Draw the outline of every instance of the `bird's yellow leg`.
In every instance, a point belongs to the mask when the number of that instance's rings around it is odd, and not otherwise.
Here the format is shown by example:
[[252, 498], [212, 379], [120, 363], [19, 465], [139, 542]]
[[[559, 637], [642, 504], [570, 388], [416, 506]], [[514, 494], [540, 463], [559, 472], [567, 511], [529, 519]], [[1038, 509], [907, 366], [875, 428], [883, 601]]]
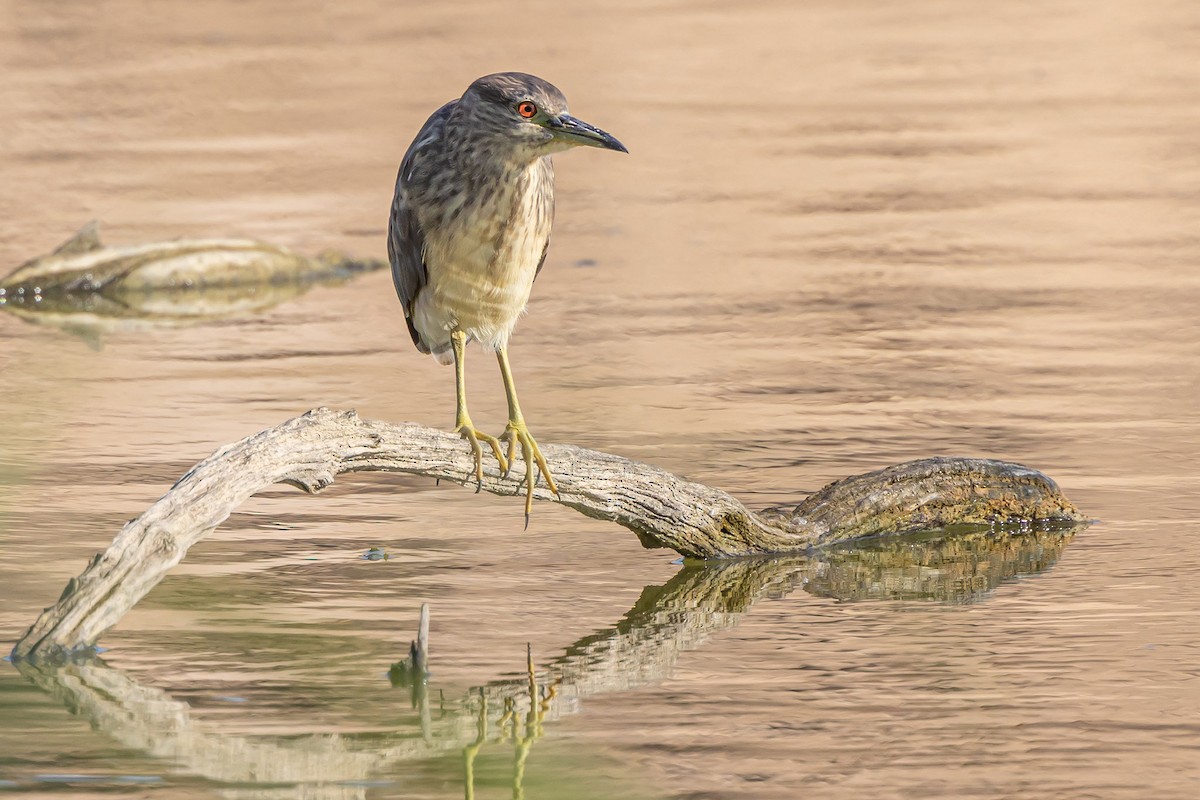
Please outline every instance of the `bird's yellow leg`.
[[476, 430], [467, 412], [465, 378], [465, 349], [467, 337], [466, 332], [455, 330], [451, 334], [455, 366], [457, 405], [455, 430], [470, 444], [474, 457], [478, 492], [482, 484], [482, 452], [480, 441], [486, 442], [491, 448], [499, 463], [502, 473], [507, 474], [509, 466], [502, 452], [498, 439]]
[[[532, 495], [536, 474], [540, 472], [552, 492], [558, 495], [558, 490], [547, 464], [536, 442], [528, 430], [521, 411], [513, 378], [506, 351], [503, 347], [496, 352], [505, 388], [509, 411], [509, 420], [502, 438], [508, 438], [508, 464], [505, 475], [515, 463], [516, 449], [519, 443], [526, 466], [525, 483], [526, 487], [525, 517], [527, 526], [532, 507]], [[533, 471], [536, 463], [537, 472]]]

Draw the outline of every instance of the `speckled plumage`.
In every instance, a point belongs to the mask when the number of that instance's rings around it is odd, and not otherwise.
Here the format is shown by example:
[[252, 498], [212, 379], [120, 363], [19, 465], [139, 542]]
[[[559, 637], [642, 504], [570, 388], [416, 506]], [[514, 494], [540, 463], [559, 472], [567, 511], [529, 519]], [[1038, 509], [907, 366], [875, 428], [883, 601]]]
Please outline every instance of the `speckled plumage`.
[[457, 327], [490, 349], [503, 349], [527, 303], [534, 280], [546, 256], [554, 214], [552, 151], [563, 149], [539, 125], [515, 135], [510, 105], [528, 97], [549, 114], [566, 113], [566, 99], [554, 86], [534, 77], [508, 73], [479, 79], [457, 100], [446, 104], [431, 116], [406, 152], [398, 174], [390, 221], [389, 250], [395, 283], [415, 346], [446, 364], [452, 361], [450, 332]]
[[[429, 118], [407, 151], [398, 173], [389, 224], [388, 247], [394, 281], [414, 345], [444, 364], [455, 363], [457, 404], [455, 429], [473, 448], [476, 483], [483, 483], [482, 443], [489, 446], [506, 475], [519, 447], [526, 464], [526, 525], [530, 514], [535, 474], [542, 474], [550, 490], [557, 492], [550, 470], [524, 420], [506, 350], [508, 340], [529, 299], [532, 285], [546, 257], [554, 213], [552, 153], [581, 145], [628, 152], [614, 137], [569, 115], [564, 95], [547, 81], [522, 73], [501, 73], [477, 79], [458, 100], [446, 104]], [[508, 399], [509, 419], [504, 434], [509, 446], [507, 458], [501, 451], [501, 440], [477, 430], [470, 417], [466, 402], [465, 347], [472, 338], [495, 352]]]

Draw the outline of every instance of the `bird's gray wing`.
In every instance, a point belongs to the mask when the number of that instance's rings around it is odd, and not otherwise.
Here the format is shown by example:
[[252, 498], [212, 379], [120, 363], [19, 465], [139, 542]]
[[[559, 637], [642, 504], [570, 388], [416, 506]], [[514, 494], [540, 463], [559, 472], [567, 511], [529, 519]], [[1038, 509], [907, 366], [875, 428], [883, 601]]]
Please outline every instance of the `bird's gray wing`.
[[457, 100], [443, 106], [428, 119], [409, 147], [399, 167], [389, 221], [388, 250], [395, 289], [402, 305], [409, 331], [415, 346], [423, 353], [429, 353], [430, 349], [422, 340], [412, 320], [413, 306], [419, 293], [428, 281], [426, 264], [424, 260], [425, 238], [412, 198], [413, 183], [421, 178], [416, 174], [422, 162], [427, 160], [441, 143], [447, 117]]

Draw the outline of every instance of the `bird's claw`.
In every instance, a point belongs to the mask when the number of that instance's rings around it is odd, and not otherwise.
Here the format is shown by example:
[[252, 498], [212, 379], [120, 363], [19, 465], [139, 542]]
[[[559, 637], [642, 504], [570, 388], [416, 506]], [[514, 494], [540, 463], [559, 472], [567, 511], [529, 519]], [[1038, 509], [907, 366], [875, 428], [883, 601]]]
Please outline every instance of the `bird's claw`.
[[557, 496], [558, 490], [552, 475], [536, 441], [529, 432], [523, 421], [510, 421], [501, 438], [506, 439], [508, 444], [507, 466], [502, 469], [502, 475], [507, 478], [515, 462], [518, 443], [521, 449], [521, 454], [526, 464], [526, 471], [523, 481], [526, 490], [525, 507], [525, 526], [528, 527], [532, 506], [533, 491], [538, 473], [544, 478], [549, 489]]
[[477, 485], [476, 492], [481, 491], [483, 474], [482, 465], [482, 448], [479, 441], [487, 442], [498, 461], [502, 475], [507, 475], [511, 465], [506, 460], [500, 446], [500, 442], [497, 438], [481, 432], [468, 420], [459, 423], [455, 430], [467, 441], [471, 448], [474, 458], [475, 467], [474, 471]]

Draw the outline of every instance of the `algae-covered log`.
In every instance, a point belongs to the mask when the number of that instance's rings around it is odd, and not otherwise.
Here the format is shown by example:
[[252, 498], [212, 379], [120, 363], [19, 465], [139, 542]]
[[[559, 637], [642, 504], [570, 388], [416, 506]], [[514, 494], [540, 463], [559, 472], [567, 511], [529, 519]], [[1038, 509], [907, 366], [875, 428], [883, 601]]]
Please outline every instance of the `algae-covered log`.
[[[978, 459], [938, 458], [912, 462], [836, 483], [791, 511], [776, 509], [757, 514], [721, 490], [685, 480], [653, 466], [564, 444], [542, 448], [554, 468], [560, 494], [536, 487], [537, 499], [559, 502], [594, 518], [610, 520], [634, 531], [646, 546], [669, 547], [694, 560], [799, 552], [867, 536], [937, 527], [961, 522], [1078, 521], [1084, 519], [1047, 476], [1019, 465]], [[93, 644], [183, 558], [189, 548], [221, 523], [244, 501], [265, 487], [284, 482], [313, 493], [329, 485], [339, 473], [358, 471], [400, 472], [472, 484], [473, 460], [458, 435], [413, 424], [394, 424], [360, 419], [355, 413], [317, 409], [216, 451], [189, 471], [160, 500], [123, 528], [107, 551], [96, 556], [80, 576], [71, 580], [57, 603], [42, 614], [13, 650], [16, 657], [60, 655]], [[519, 477], [505, 478], [491, 468], [483, 475], [482, 488], [497, 494], [514, 495]]]

